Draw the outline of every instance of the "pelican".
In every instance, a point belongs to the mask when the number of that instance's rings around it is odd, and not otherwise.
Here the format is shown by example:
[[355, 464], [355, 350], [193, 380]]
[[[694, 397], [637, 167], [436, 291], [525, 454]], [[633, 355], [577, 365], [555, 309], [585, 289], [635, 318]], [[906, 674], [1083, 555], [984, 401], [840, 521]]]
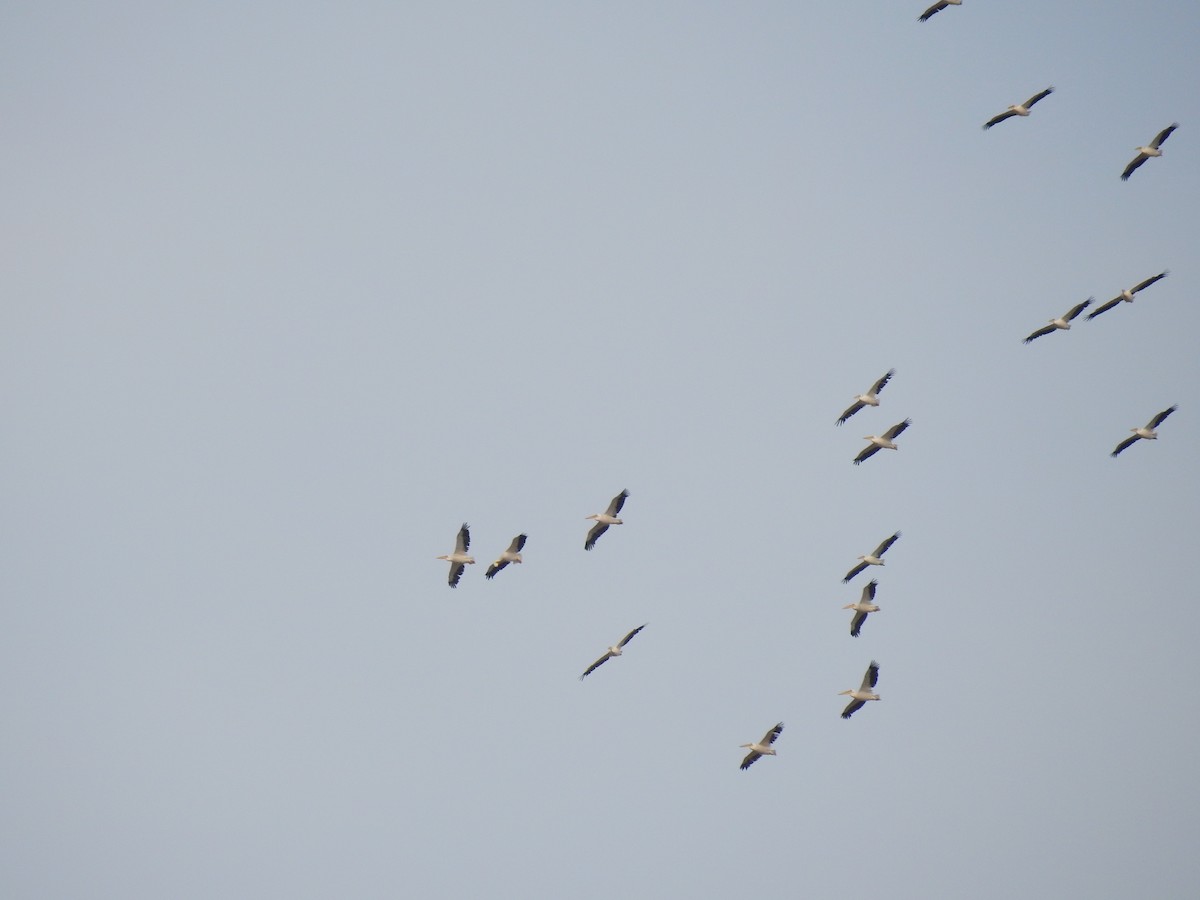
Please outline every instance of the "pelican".
[[469, 526], [464, 522], [458, 533], [454, 552], [452, 554], [435, 557], [440, 560], [445, 560], [451, 563], [449, 571], [448, 583], [451, 588], [456, 588], [462, 575], [464, 565], [475, 564], [475, 559], [468, 554], [470, 543]]
[[962, 5], [962, 0], [939, 0], [927, 9], [919, 18], [919, 22], [925, 22], [934, 15], [949, 6], [958, 6]]
[[1094, 298], [1091, 297], [1073, 307], [1063, 316], [1049, 320], [1050, 324], [1033, 332], [1022, 341], [1027, 344], [1039, 337], [1050, 334], [1057, 330], [1070, 330], [1070, 322], [1092, 303]]
[[756, 760], [765, 755], [776, 756], [777, 752], [772, 745], [781, 733], [784, 727], [781, 721], [768, 731], [759, 742], [739, 745], [743, 748], [749, 748], [749, 752], [742, 761], [739, 768], [746, 771]]
[[878, 395], [887, 384], [895, 373], [895, 369], [891, 369], [875, 382], [867, 392], [856, 396], [852, 405], [845, 410], [836, 422], [838, 426], [842, 425], [852, 416], [865, 406], [877, 407], [879, 404]]
[[852, 619], [850, 632], [852, 637], [858, 637], [862, 627], [869, 613], [880, 611], [880, 607], [873, 603], [876, 593], [877, 581], [873, 579], [864, 587], [859, 602], [845, 605], [842, 609], [851, 609], [856, 611]]
[[911, 420], [907, 419], [889, 428], [880, 436], [873, 435], [865, 436], [864, 439], [872, 442], [854, 458], [853, 463], [858, 465], [882, 449], [898, 450], [898, 446], [892, 441], [910, 426]]
[[500, 571], [511, 563], [519, 564], [523, 562], [521, 552], [528, 536], [523, 533], [513, 539], [509, 546], [487, 569], [485, 577], [490, 580]]
[[1006, 111], [994, 116], [981, 127], [985, 130], [1009, 118], [1016, 116], [1026, 117], [1030, 115], [1031, 108], [1037, 103], [1053, 92], [1055, 88], [1051, 86], [1036, 94], [1022, 104], [1009, 106]]
[[881, 557], [900, 537], [902, 533], [898, 531], [878, 545], [871, 554], [857, 557], [860, 562], [850, 570], [842, 580], [846, 584], [870, 565], [884, 566], [885, 562]]
[[647, 625], [645, 624], [634, 629], [627, 634], [615, 645], [609, 647], [605, 653], [588, 667], [580, 677], [581, 682], [587, 676], [610, 659], [622, 655], [622, 648]]
[[1121, 176], [1121, 180], [1128, 180], [1134, 171], [1149, 158], [1162, 156], [1161, 146], [1177, 127], [1179, 123], [1173, 123], [1159, 133], [1149, 145], [1137, 148], [1137, 155], [1126, 167]]
[[1087, 319], [1090, 320], [1120, 304], [1122, 301], [1132, 303], [1134, 295], [1164, 278], [1170, 273], [1167, 269], [1159, 274], [1147, 279], [1131, 288], [1123, 289], [1118, 296], [1100, 306], [1088, 315]]
[[596, 524], [589, 530], [585, 542], [585, 550], [591, 551], [599, 539], [611, 525], [620, 525], [624, 523], [618, 516], [629, 493], [626, 489], [612, 499], [605, 513], [593, 514], [584, 518], [596, 520]]
[[878, 682], [879, 667], [878, 663], [872, 660], [865, 673], [859, 689], [842, 691], [838, 695], [849, 695], [852, 699], [840, 715], [844, 719], [848, 719], [868, 701], [877, 701], [882, 698], [872, 691]]
[[1157, 440], [1156, 428], [1164, 421], [1178, 408], [1174, 405], [1155, 415], [1145, 427], [1131, 429], [1133, 435], [1119, 443], [1109, 456], [1115, 457], [1139, 440]]

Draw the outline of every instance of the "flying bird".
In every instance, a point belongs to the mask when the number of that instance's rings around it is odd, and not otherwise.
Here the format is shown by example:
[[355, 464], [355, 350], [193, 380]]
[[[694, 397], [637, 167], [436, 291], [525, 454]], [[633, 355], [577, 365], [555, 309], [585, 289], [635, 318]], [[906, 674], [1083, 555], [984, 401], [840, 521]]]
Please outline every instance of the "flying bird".
[[839, 426], [843, 424], [852, 416], [865, 406], [879, 406], [878, 395], [887, 384], [895, 373], [895, 369], [890, 369], [887, 373], [877, 380], [871, 387], [868, 392], [856, 396], [852, 405], [845, 410], [837, 420], [836, 424]]
[[624, 521], [617, 517], [630, 493], [626, 490], [622, 490], [622, 492], [612, 499], [605, 513], [593, 514], [584, 518], [596, 520], [596, 524], [589, 530], [585, 542], [585, 550], [591, 551], [599, 539], [611, 525], [621, 525]]
[[511, 563], [519, 564], [523, 562], [521, 552], [528, 536], [523, 533], [513, 539], [509, 546], [487, 569], [485, 577], [490, 580], [499, 572]]
[[1160, 147], [1177, 127], [1179, 123], [1173, 123], [1159, 133], [1149, 145], [1137, 148], [1137, 155], [1126, 167], [1121, 176], [1121, 180], [1128, 180], [1134, 171], [1148, 159], [1152, 157], [1159, 157], [1163, 155]]
[[586, 669], [580, 677], [581, 682], [587, 676], [610, 659], [622, 655], [622, 648], [647, 625], [645, 624], [634, 629], [627, 634], [614, 646], [610, 646], [606, 652]]
[[911, 425], [911, 419], [906, 419], [890, 428], [879, 436], [873, 435], [865, 436], [864, 439], [872, 442], [854, 458], [853, 462], [856, 466], [882, 449], [898, 450], [898, 446], [892, 440], [897, 437]]
[[1139, 440], [1157, 440], [1156, 428], [1164, 421], [1178, 408], [1174, 405], [1155, 415], [1145, 427], [1131, 429], [1133, 435], [1119, 443], [1109, 456], [1114, 458]]
[[777, 752], [772, 746], [775, 741], [781, 733], [784, 727], [781, 721], [768, 731], [759, 742], [739, 745], [740, 747], [749, 748], [749, 752], [738, 767], [742, 770], [746, 770], [757, 760], [762, 756], [767, 755], [776, 756]]
[[873, 579], [864, 587], [859, 602], [845, 605], [841, 608], [856, 610], [851, 622], [850, 633], [852, 637], [858, 637], [862, 627], [869, 613], [880, 611], [880, 607], [873, 602], [876, 595], [877, 581]]
[[838, 695], [848, 695], [852, 698], [841, 714], [842, 719], [848, 719], [868, 701], [877, 701], [881, 699], [879, 695], [875, 694], [872, 689], [877, 685], [879, 670], [878, 663], [872, 660], [865, 673], [859, 689], [842, 691]]
[[437, 559], [449, 561], [451, 565], [449, 570], [448, 583], [451, 588], [456, 588], [462, 575], [464, 565], [475, 564], [474, 558], [469, 555], [470, 537], [468, 525], [464, 522], [458, 533], [454, 553], [436, 557]]
[[1070, 309], [1067, 313], [1060, 317], [1049, 320], [1050, 324], [1033, 332], [1022, 341], [1027, 344], [1039, 337], [1050, 334], [1057, 330], [1069, 330], [1071, 322], [1091, 304], [1094, 298], [1089, 298]]
[[937, 13], [950, 6], [960, 6], [963, 0], [939, 0], [928, 8], [919, 18], [919, 22], [924, 22]]
[[1122, 301], [1132, 303], [1134, 295], [1169, 275], [1168, 269], [1163, 272], [1145, 280], [1134, 287], [1122, 290], [1118, 296], [1104, 303], [1087, 316], [1088, 321], [1120, 304]]
[[870, 565], [884, 566], [885, 562], [881, 557], [900, 537], [902, 533], [898, 531], [878, 545], [871, 554], [857, 557], [860, 562], [850, 570], [841, 581], [846, 584]]
[[1006, 111], [995, 116], [986, 122], [982, 127], [986, 130], [999, 123], [1009, 118], [1016, 116], [1026, 117], [1030, 115], [1031, 108], [1037, 103], [1053, 92], [1055, 88], [1051, 86], [1029, 98], [1024, 104], [1018, 104], [1009, 106]]

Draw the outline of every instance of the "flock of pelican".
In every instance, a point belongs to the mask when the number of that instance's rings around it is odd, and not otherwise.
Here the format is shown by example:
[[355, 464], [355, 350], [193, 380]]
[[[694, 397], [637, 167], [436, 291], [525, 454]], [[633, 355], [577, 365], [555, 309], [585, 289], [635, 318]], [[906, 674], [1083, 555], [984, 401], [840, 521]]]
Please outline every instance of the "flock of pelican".
[[[911, 419], [907, 419], [892, 426], [880, 435], [868, 435], [863, 437], [870, 443], [853, 459], [854, 465], [858, 465], [882, 449], [899, 450], [893, 440], [911, 425]], [[850, 406], [836, 419], [836, 424], [840, 426], [866, 406], [876, 407], [880, 405], [879, 394], [895, 374], [895, 369], [890, 369], [877, 380], [866, 393], [856, 395]]]
[[[465, 566], [475, 564], [475, 560], [469, 553], [471, 538], [468, 523], [463, 523], [456, 537], [454, 552], [435, 557], [450, 563], [448, 578], [449, 587], [457, 588]], [[605, 512], [590, 515], [585, 518], [597, 522], [587, 533], [584, 548], [589, 551], [593, 549], [597, 541], [610, 526], [624, 524], [618, 515], [629, 495], [628, 490], [622, 490], [610, 503]], [[522, 553], [528, 534], [522, 533], [513, 538], [508, 548], [504, 551], [490, 564], [485, 573], [485, 578], [490, 580], [510, 564], [519, 564], [523, 562]]]
[[[1166, 277], [1170, 273], [1166, 270], [1144, 280], [1130, 288], [1123, 289], [1112, 299], [1102, 304], [1086, 316], [1085, 321], [1089, 321], [1123, 303], [1132, 303], [1135, 295]], [[1090, 298], [1074, 306], [1062, 316], [1049, 320], [1049, 324], [1034, 331], [1024, 338], [1023, 343], [1027, 344], [1038, 338], [1051, 334], [1059, 330], [1070, 330], [1072, 321], [1091, 305], [1094, 299]], [[1173, 406], [1159, 413], [1145, 427], [1132, 429], [1133, 437], [1123, 440], [1110, 455], [1114, 458], [1138, 440], [1153, 440], [1157, 438], [1156, 427], [1178, 407]], [[1169, 133], [1169, 128], [1160, 138]]]
[[[585, 517], [594, 522], [585, 537], [584, 550], [591, 551], [611, 526], [624, 524], [620, 514], [630, 493], [624, 489], [611, 500], [605, 511]], [[840, 718], [848, 720], [868, 702], [882, 699], [875, 691], [879, 680], [880, 664], [871, 659], [858, 688], [841, 691], [838, 695], [851, 697]], [[465, 567], [476, 562], [469, 552], [471, 537], [466, 522], [457, 533], [454, 552], [436, 558], [449, 562], [448, 585], [457, 588]], [[849, 635], [858, 639], [869, 615], [881, 611], [876, 599], [878, 580], [872, 579], [863, 589], [858, 600], [841, 607], [853, 611]], [[907, 417], [878, 435], [866, 435], [867, 445], [852, 460], [857, 466], [881, 450], [899, 450], [895, 441], [912, 423]], [[880, 407], [880, 395], [896, 373], [891, 368], [864, 393], [857, 395], [835, 422], [839, 427], [867, 407]], [[785, 728], [781, 721], [768, 730], [759, 741], [739, 745], [748, 751], [738, 767], [744, 771], [764, 756], [776, 756], [775, 743]], [[1070, 331], [1072, 323], [1092, 305], [1094, 297], [1089, 297], [1023, 338], [1025, 344], [1059, 331]], [[1130, 429], [1132, 435], [1118, 443], [1109, 456], [1116, 457], [1140, 440], [1157, 440], [1157, 429], [1178, 407], [1173, 405], [1156, 414], [1145, 426]], [[1173, 124], [1161, 131], [1147, 146], [1140, 146], [1120, 176], [1124, 182], [1148, 159], [1162, 156], [1162, 145], [1179, 125]], [[842, 579], [844, 585], [871, 566], [885, 566], [884, 554], [902, 537], [897, 530], [868, 554], [861, 555]], [[1133, 303], [1134, 296], [1168, 276], [1166, 270], [1122, 291], [1086, 315], [1087, 322], [1123, 303]], [[1051, 85], [1021, 103], [1012, 105], [983, 123], [986, 131], [1009, 118], [1030, 116], [1032, 108], [1055, 91]], [[527, 535], [521, 532], [490, 565], [484, 575], [489, 581], [510, 564], [521, 564]], [[629, 631], [583, 671], [578, 680], [582, 681], [610, 660], [623, 654], [624, 648], [646, 627], [645, 623]], [[951, 6], [961, 6], [964, 0], [938, 0], [918, 17], [922, 23]]]
[[[1120, 178], [1126, 182], [1134, 172], [1149, 159], [1163, 156], [1161, 146], [1178, 127], [1178, 123], [1173, 123], [1157, 134], [1148, 145], [1136, 147], [1136, 156], [1125, 166]], [[1012, 117], [1027, 117], [1035, 104], [1054, 92], [1054, 87], [1050, 86], [1034, 95], [1023, 103], [1011, 105], [1007, 109], [988, 120], [982, 127], [986, 130]], [[962, 6], [962, 0], [938, 0], [918, 17], [920, 22], [926, 22], [934, 15], [950, 6]]]
[[[451, 588], [457, 588], [466, 565], [474, 565], [475, 560], [470, 554], [471, 535], [469, 525], [463, 522], [456, 536], [454, 552], [435, 558], [450, 562], [448, 583]], [[628, 490], [623, 490], [611, 500], [606, 511], [585, 517], [596, 522], [587, 533], [584, 549], [590, 551], [609, 526], [624, 524], [619, 515], [629, 494]], [[859, 689], [840, 692], [853, 698], [840, 715], [846, 720], [867, 701], [881, 698], [871, 690], [877, 685], [879, 664], [872, 660]], [[851, 624], [851, 636], [858, 637], [868, 614], [881, 609], [874, 602], [878, 581], [872, 580], [863, 590], [860, 601], [843, 607], [856, 611]], [[739, 745], [749, 750], [738, 768], [746, 770], [763, 755], [775, 756], [774, 742], [784, 730], [781, 722], [770, 729], [760, 741]], [[521, 564], [527, 534], [521, 533], [512, 540], [509, 546], [488, 567], [485, 577], [490, 580], [510, 564]], [[857, 557], [859, 562], [842, 578], [845, 584], [869, 566], [882, 566], [886, 563], [882, 557], [901, 535], [898, 531], [883, 541], [870, 553]], [[647, 626], [643, 624], [631, 630], [590, 664], [579, 677], [580, 682], [611, 659], [622, 656], [626, 646]], [[839, 425], [865, 405], [878, 406], [877, 395], [895, 372], [890, 369], [867, 393], [856, 398], [856, 402], [838, 421]], [[1146, 429], [1137, 429], [1138, 434], [1126, 443], [1131, 443], [1141, 437], [1154, 437], [1153, 428], [1169, 414], [1170, 410], [1155, 418]], [[884, 432], [890, 440], [908, 425], [907, 421]], [[885, 445], [872, 445], [866, 455]]]
[[[1052, 333], [1057, 330], [1070, 330], [1070, 323], [1082, 313], [1095, 299], [1090, 297], [1073, 307], [1062, 316], [1049, 320], [1049, 325], [1039, 328], [1026, 337], [1022, 342], [1027, 344], [1038, 338]], [[1134, 295], [1169, 275], [1168, 271], [1164, 271], [1145, 280], [1131, 288], [1121, 290], [1117, 296], [1101, 305], [1088, 314], [1085, 321], [1090, 321], [1098, 316], [1124, 302], [1133, 303]]]

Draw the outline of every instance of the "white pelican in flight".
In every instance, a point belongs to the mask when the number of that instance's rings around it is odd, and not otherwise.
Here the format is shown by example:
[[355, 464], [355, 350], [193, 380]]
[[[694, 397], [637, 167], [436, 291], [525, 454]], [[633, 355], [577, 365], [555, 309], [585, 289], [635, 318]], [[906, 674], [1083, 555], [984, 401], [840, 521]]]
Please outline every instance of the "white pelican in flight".
[[838, 695], [849, 695], [852, 699], [840, 715], [844, 719], [848, 719], [868, 701], [877, 701], [882, 698], [873, 692], [878, 680], [879, 668], [878, 663], [872, 660], [865, 673], [859, 689], [842, 691]]
[[738, 767], [742, 770], [746, 770], [758, 759], [762, 756], [767, 755], [776, 756], [777, 752], [772, 745], [781, 733], [784, 727], [781, 721], [768, 731], [759, 742], [739, 745], [740, 747], [749, 748], [749, 752]]
[[615, 645], [609, 647], [605, 653], [588, 667], [580, 677], [581, 682], [588, 675], [611, 658], [622, 655], [622, 648], [647, 625], [645, 624], [634, 629], [627, 634]]
[[897, 437], [911, 425], [911, 419], [906, 419], [890, 428], [879, 436], [873, 435], [865, 436], [864, 439], [872, 442], [854, 458], [853, 462], [856, 466], [882, 449], [898, 450], [898, 446], [892, 440]]
[[490, 580], [499, 572], [511, 563], [519, 564], [523, 562], [521, 552], [528, 536], [523, 533], [513, 539], [509, 546], [487, 569], [485, 577]]
[[900, 537], [902, 533], [898, 531], [878, 545], [871, 554], [857, 557], [860, 562], [851, 569], [842, 580], [846, 584], [870, 565], [884, 566], [885, 562], [881, 557]]
[[1069, 330], [1071, 322], [1083, 312], [1092, 302], [1094, 298], [1089, 298], [1070, 309], [1067, 313], [1060, 317], [1049, 320], [1050, 324], [1034, 331], [1022, 341], [1027, 344], [1039, 337], [1050, 334], [1057, 330]]
[[1178, 127], [1178, 123], [1173, 123], [1159, 133], [1149, 145], [1137, 148], [1137, 155], [1126, 167], [1121, 176], [1121, 180], [1128, 180], [1134, 171], [1149, 158], [1162, 156], [1161, 146], [1174, 130]]
[[1009, 106], [1006, 111], [995, 116], [986, 122], [982, 127], [986, 130], [999, 123], [1009, 118], [1016, 116], [1026, 117], [1030, 115], [1031, 108], [1037, 103], [1053, 92], [1055, 88], [1051, 86], [1029, 98], [1025, 103]]
[[470, 537], [468, 525], [464, 522], [458, 533], [454, 552], [452, 554], [435, 557], [440, 560], [446, 560], [450, 562], [448, 581], [450, 588], [456, 588], [462, 575], [464, 565], [476, 563], [474, 558], [469, 555]]
[[869, 613], [880, 611], [880, 607], [873, 602], [876, 595], [877, 581], [873, 579], [864, 587], [860, 600], [856, 603], [847, 604], [842, 608], [855, 610], [855, 614], [852, 619], [850, 632], [851, 636], [858, 637], [862, 627]]
[[937, 13], [950, 6], [960, 6], [963, 0], [938, 0], [934, 4], [927, 9], [919, 18], [919, 22], [924, 22]]
[[875, 382], [867, 392], [856, 396], [852, 405], [847, 408], [836, 421], [836, 425], [842, 425], [852, 416], [865, 406], [877, 407], [879, 404], [878, 395], [887, 384], [895, 373], [895, 369], [891, 369]]
[[584, 518], [596, 520], [596, 524], [589, 530], [585, 542], [585, 550], [591, 551], [599, 539], [611, 525], [621, 525], [624, 521], [617, 517], [630, 493], [626, 490], [622, 490], [622, 492], [612, 499], [605, 513], [593, 514]]
[[1118, 296], [1104, 303], [1088, 315], [1087, 319], [1090, 320], [1120, 304], [1122, 301], [1132, 303], [1134, 295], [1164, 278], [1170, 273], [1167, 269], [1161, 273], [1151, 277], [1131, 288], [1123, 289]]
[[1178, 408], [1174, 405], [1154, 415], [1145, 427], [1131, 429], [1133, 435], [1119, 443], [1109, 456], [1115, 457], [1139, 440], [1157, 440], [1156, 428], [1164, 421]]

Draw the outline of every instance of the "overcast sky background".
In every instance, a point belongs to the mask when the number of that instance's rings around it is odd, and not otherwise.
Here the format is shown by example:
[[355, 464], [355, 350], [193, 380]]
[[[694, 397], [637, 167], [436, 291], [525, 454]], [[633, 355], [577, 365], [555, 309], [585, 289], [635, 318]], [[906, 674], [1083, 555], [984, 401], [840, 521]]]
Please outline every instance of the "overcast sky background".
[[[747, 892], [819, 897], [1193, 897], [1199, 879], [1194, 644], [1200, 621], [1191, 562], [1197, 536], [1200, 130], [1200, 5], [969, 0], [919, 25], [924, 1], [837, 3], [7, 3], [0, 7], [1, 384], [4, 430], [0, 492], [0, 881], [11, 898], [728, 897]], [[880, 611], [853, 640], [846, 610], [868, 578], [840, 584], [855, 558], [902, 530], [878, 576]], [[1022, 337], [1090, 295], [1100, 302], [1166, 268], [1171, 276], [1104, 316], [1022, 346]], [[625, 521], [585, 554], [586, 519], [626, 487]], [[452, 592], [440, 561], [467, 520], [477, 561]], [[838, 715], [874, 657], [883, 698], [845, 722]], [[863, 439], [909, 416], [900, 449], [851, 466]], [[833, 427], [849, 400], [894, 366], [881, 406]], [[739, 772], [740, 747], [783, 720], [777, 755]], [[1177, 402], [1158, 439], [1108, 457], [1130, 429]], [[1181, 128], [1126, 184], [1118, 178], [1134, 151], [1173, 121]], [[486, 564], [524, 530], [526, 561], [485, 582]], [[987, 118], [1053, 84], [1033, 115], [981, 131]], [[623, 657], [577, 680], [607, 645], [647, 621]]]

